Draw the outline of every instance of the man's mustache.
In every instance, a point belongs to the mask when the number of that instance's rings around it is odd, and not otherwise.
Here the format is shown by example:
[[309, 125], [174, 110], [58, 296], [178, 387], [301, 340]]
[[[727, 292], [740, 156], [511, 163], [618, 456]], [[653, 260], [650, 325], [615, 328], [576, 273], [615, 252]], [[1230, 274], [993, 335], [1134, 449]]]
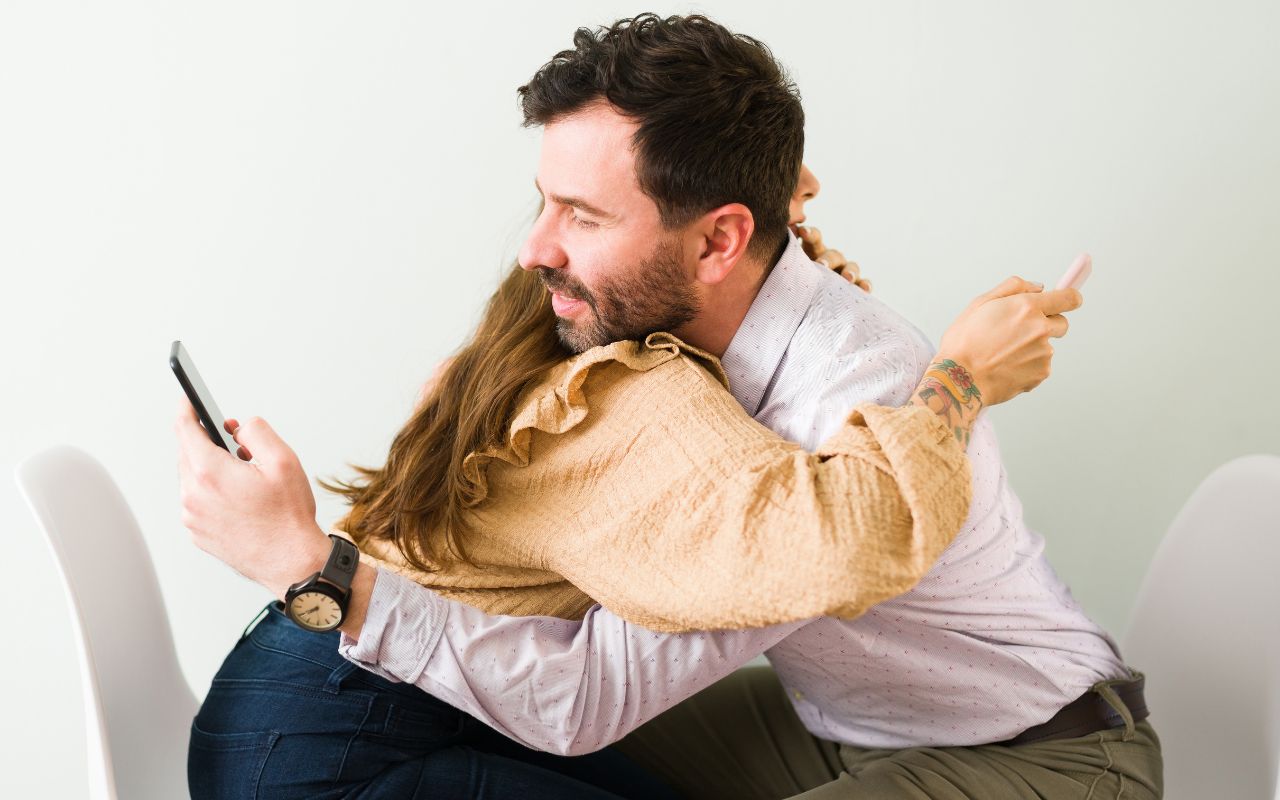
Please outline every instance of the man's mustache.
[[589, 290], [579, 281], [560, 270], [547, 267], [535, 267], [536, 271], [541, 281], [547, 289], [569, 299], [585, 300], [594, 310], [595, 306], [594, 298]]

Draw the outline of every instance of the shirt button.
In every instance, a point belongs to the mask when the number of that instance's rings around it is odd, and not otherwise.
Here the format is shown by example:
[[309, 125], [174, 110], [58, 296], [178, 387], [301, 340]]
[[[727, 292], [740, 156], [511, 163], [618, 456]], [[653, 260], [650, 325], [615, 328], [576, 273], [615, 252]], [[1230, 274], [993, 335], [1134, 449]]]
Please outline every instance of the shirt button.
[[796, 700], [802, 701], [804, 700], [804, 696], [802, 692], [798, 690], [793, 690], [793, 695]]

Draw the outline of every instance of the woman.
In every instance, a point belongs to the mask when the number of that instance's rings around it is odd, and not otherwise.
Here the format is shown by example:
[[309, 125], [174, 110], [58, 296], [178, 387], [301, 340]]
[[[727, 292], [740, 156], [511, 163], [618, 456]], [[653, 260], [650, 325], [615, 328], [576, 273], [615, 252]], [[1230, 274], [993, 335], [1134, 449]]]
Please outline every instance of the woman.
[[[660, 333], [643, 343], [616, 343], [573, 357], [558, 343], [547, 293], [534, 275], [516, 269], [498, 288], [472, 341], [449, 364], [393, 444], [384, 469], [361, 469], [362, 484], [337, 486], [353, 503], [340, 525], [362, 544], [438, 591], [495, 612], [578, 616], [595, 599], [632, 621], [663, 631], [761, 625], [824, 614], [851, 615], [916, 583], [953, 536], [968, 510], [968, 477], [958, 440], [984, 402], [977, 392], [954, 392], [947, 372], [927, 374], [908, 409], [861, 409], [826, 451], [810, 457], [753, 424], [724, 390], [716, 361]], [[432, 796], [474, 796], [478, 773], [496, 796], [661, 796], [662, 789], [611, 750], [570, 760], [528, 751], [423, 692], [364, 673], [336, 655], [336, 635], [305, 634], [274, 611], [233, 649], [193, 727], [190, 769], [193, 796], [408, 796], [429, 789]], [[617, 573], [581, 553], [604, 553], [626, 541], [629, 519], [592, 541], [542, 538], [534, 550], [510, 547], [524, 535], [517, 512], [527, 489], [587, 447], [592, 430], [616, 444], [624, 431], [652, 436], [650, 424], [627, 429], [645, 409], [610, 403], [643, 396], [656, 385], [652, 402], [689, 424], [682, 432], [720, 431], [695, 460], [671, 451], [670, 471], [707, 488], [684, 513], [656, 517], [652, 566], [670, 565], [690, 545], [716, 565], [737, 559], [735, 573], [765, 587], [754, 601], [733, 585], [645, 584], [646, 569]], [[1040, 379], [1013, 381], [993, 360], [1001, 335], [991, 336], [992, 296], [981, 298], [944, 337], [942, 352], [971, 365], [991, 404], [1034, 386]], [[789, 487], [784, 495], [762, 505], [754, 483], [723, 491], [698, 470], [702, 462]], [[778, 564], [813, 565], [810, 548], [821, 548], [834, 566], [828, 574], [799, 576]], [[742, 532], [773, 538], [768, 563], [742, 555]], [[907, 552], [887, 574], [868, 568], [882, 561], [867, 555]], [[604, 462], [601, 473], [625, 482], [628, 461]], [[645, 498], [657, 506], [678, 499], [659, 492]]]

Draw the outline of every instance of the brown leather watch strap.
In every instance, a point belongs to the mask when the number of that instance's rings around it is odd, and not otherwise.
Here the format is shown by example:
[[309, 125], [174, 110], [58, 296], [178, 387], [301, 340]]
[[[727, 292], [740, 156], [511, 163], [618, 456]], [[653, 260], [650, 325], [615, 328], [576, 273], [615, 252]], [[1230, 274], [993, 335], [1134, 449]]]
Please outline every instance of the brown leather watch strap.
[[351, 584], [359, 561], [359, 551], [353, 543], [345, 538], [328, 534], [333, 543], [329, 557], [320, 575], [322, 579], [337, 586], [346, 592], [350, 591]]

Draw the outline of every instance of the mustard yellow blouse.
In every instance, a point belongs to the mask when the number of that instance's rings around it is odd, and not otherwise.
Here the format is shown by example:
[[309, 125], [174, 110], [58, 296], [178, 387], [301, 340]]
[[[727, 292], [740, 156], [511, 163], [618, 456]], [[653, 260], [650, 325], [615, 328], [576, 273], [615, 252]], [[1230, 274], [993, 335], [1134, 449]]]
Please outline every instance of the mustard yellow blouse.
[[411, 569], [393, 542], [353, 534], [365, 561], [406, 575], [431, 590], [494, 614], [580, 618], [596, 601], [633, 623], [664, 632], [750, 627], [827, 615], [853, 617], [917, 584], [957, 532], [968, 512], [971, 490], [968, 461], [955, 437], [933, 413], [916, 406], [890, 408], [866, 404], [852, 410], [844, 427], [811, 454], [749, 418], [732, 396], [717, 359], [665, 333], [591, 349], [562, 363], [522, 399], [503, 444], [467, 457], [463, 468], [486, 486], [486, 498], [470, 511], [465, 546], [476, 566], [451, 561], [432, 574]]

